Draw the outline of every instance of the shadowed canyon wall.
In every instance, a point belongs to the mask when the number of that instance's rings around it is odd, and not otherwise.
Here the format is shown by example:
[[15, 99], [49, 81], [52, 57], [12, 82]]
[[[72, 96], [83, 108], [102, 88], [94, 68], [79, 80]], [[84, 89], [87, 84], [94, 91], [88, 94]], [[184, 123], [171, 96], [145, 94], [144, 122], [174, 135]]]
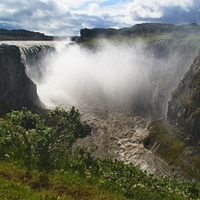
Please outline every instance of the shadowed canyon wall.
[[13, 45], [9, 45], [3, 44], [4, 45], [0, 45], [0, 103], [5, 106], [9, 109], [19, 109], [23, 107], [24, 106], [31, 107], [35, 105], [41, 106], [42, 105], [37, 94], [37, 90], [36, 86], [25, 73], [25, 68], [22, 62], [21, 57], [20, 51], [19, 47]]
[[168, 110], [167, 117], [171, 124], [183, 131], [187, 134], [188, 139], [192, 140], [193, 142], [198, 143], [198, 142], [200, 138], [200, 106], [200, 52], [195, 59], [187, 72], [184, 77], [181, 81], [176, 90], [172, 93], [168, 106]]

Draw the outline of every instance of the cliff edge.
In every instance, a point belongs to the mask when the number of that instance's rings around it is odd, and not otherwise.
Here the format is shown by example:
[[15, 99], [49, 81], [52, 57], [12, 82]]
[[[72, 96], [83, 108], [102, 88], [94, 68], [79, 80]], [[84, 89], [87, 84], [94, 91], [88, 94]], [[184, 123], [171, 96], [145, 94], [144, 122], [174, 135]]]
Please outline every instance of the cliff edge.
[[25, 68], [22, 62], [21, 61], [21, 57], [19, 47], [13, 45], [9, 45], [3, 44], [1, 45], [0, 46], [0, 105], [2, 109], [8, 109], [6, 110], [15, 109], [19, 109], [25, 106], [29, 108], [30, 108], [35, 105], [39, 106], [43, 106], [37, 94], [36, 87], [36, 86], [27, 76], [25, 72]]

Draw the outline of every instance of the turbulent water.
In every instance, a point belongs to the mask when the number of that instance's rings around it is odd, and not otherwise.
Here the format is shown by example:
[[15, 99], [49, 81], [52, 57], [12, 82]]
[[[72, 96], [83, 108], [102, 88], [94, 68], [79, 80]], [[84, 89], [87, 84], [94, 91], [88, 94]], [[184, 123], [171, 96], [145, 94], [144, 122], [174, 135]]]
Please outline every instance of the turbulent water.
[[80, 109], [83, 114], [83, 119], [92, 127], [92, 131], [90, 135], [84, 138], [77, 141], [77, 144], [92, 147], [98, 147], [97, 150], [92, 154], [96, 157], [110, 158], [122, 160], [126, 163], [133, 163], [141, 169], [145, 170], [149, 173], [154, 174], [159, 176], [163, 174], [163, 176], [172, 174], [172, 170], [167, 163], [166, 163], [154, 154], [153, 149], [149, 150], [145, 149], [142, 143], [143, 139], [149, 134], [148, 125], [150, 122], [139, 116], [135, 116], [127, 111], [120, 109], [116, 108], [96, 106], [86, 105], [81, 105]]
[[[92, 127], [92, 131], [90, 135], [76, 142], [78, 144], [93, 147], [98, 147], [93, 155], [99, 157], [106, 157], [120, 159], [127, 163], [132, 162], [139, 167], [147, 172], [159, 175], [168, 175], [173, 172], [167, 164], [154, 154], [153, 150], [148, 150], [144, 148], [142, 141], [149, 133], [148, 126], [149, 122], [155, 117], [163, 117], [165, 113], [167, 102], [171, 92], [176, 86], [192, 60], [187, 58], [186, 67], [181, 66], [185, 60], [184, 55], [180, 52], [168, 52], [166, 56], [156, 57], [153, 53], [149, 53], [143, 41], [132, 46], [117, 46], [104, 41], [104, 47], [97, 52], [88, 51], [75, 44], [70, 44], [69, 41], [56, 41], [54, 42], [3, 42], [12, 45], [16, 45], [20, 47], [22, 60], [26, 68], [27, 75], [36, 83], [39, 95], [46, 107], [52, 108], [56, 106], [61, 106], [67, 109], [73, 105], [77, 107], [83, 115], [83, 120]], [[149, 115], [153, 110], [154, 114]]]

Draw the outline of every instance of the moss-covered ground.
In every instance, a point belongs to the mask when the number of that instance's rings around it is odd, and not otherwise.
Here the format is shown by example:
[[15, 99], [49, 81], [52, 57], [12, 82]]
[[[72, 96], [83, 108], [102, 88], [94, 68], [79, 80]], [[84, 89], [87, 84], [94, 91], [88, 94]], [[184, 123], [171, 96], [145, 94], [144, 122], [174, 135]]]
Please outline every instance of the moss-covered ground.
[[156, 153], [160, 155], [163, 158], [170, 164], [174, 165], [179, 170], [185, 173], [185, 176], [192, 178], [193, 178], [199, 181], [200, 179], [199, 171], [200, 169], [200, 154], [199, 156], [200, 149], [198, 143], [195, 144], [194, 142], [190, 140], [189, 136], [182, 131], [184, 130], [178, 129], [172, 130], [171, 127], [169, 131], [169, 125], [159, 122], [153, 122], [150, 130], [150, 134], [148, 138], [146, 139], [146, 143], [150, 149], [156, 143], [158, 148], [156, 149]]

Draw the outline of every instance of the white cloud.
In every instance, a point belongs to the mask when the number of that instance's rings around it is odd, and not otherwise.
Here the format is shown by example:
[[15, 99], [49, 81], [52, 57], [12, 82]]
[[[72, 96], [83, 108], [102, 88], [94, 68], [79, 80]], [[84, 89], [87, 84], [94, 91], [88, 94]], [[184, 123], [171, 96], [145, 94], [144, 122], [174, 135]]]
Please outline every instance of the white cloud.
[[189, 8], [191, 8], [193, 4], [193, 0], [175, 0], [177, 1], [171, 0], [147, 0], [149, 1], [143, 0], [135, 0], [135, 1], [129, 4], [126, 9], [132, 17], [137, 19], [138, 18], [160, 18], [163, 16], [165, 8], [171, 8], [176, 7], [184, 10], [188, 12], [189, 10]]
[[188, 9], [189, 6], [190, 8], [193, 4], [193, 0], [175, 0], [177, 1], [171, 0], [156, 0], [156, 1], [160, 6], [167, 7], [171, 7], [178, 6], [184, 9]]
[[127, 12], [128, 11], [130, 15], [132, 15], [136, 17], [147, 18], [160, 18], [162, 16], [162, 12], [158, 6], [156, 5], [141, 4], [137, 4], [133, 3], [134, 4], [130, 4], [127, 8]]
[[155, 5], [159, 7], [172, 7], [177, 6], [183, 8], [187, 8], [192, 6], [194, 1], [195, 0], [175, 0], [177, 1], [171, 0], [147, 0], [149, 1], [143, 0], [134, 0], [132, 3], [132, 4], [137, 5], [155, 6]]
[[89, 5], [89, 15], [98, 15], [98, 13], [100, 9], [99, 5], [95, 3], [93, 3]]
[[106, 28], [111, 27], [116, 27], [120, 28], [134, 25], [135, 23], [148, 22], [159, 22], [180, 24], [181, 23], [192, 23], [190, 22], [200, 23], [199, 11], [200, 7], [200, 0], [133, 0], [120, 0], [116, 1], [112, 0], [30, 0], [32, 1], [24, 0], [0, 0], [0, 28], [6, 28], [13, 29], [20, 28], [38, 31], [48, 34], [63, 35], [68, 33], [78, 35], [80, 28], [90, 27], [88, 28], [102, 27]]

